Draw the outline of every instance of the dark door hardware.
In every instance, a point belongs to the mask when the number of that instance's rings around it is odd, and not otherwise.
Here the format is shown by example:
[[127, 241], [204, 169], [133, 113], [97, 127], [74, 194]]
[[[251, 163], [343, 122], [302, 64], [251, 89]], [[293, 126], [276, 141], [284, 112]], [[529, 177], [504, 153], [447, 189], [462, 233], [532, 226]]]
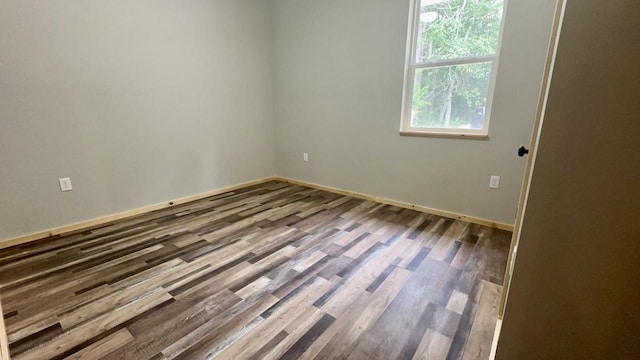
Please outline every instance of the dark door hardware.
[[521, 146], [518, 150], [518, 155], [519, 157], [523, 157], [525, 155], [529, 153], [529, 150], [527, 149], [523, 146]]

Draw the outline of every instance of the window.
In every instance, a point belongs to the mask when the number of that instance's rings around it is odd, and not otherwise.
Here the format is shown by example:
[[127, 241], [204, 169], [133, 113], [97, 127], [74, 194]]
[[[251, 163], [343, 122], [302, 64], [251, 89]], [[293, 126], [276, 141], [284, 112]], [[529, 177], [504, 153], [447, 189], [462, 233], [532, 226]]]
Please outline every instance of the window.
[[504, 0], [413, 0], [410, 19], [401, 131], [402, 134], [432, 135], [452, 135], [476, 137], [484, 137], [488, 135], [489, 118], [497, 65], [502, 21], [504, 9]]

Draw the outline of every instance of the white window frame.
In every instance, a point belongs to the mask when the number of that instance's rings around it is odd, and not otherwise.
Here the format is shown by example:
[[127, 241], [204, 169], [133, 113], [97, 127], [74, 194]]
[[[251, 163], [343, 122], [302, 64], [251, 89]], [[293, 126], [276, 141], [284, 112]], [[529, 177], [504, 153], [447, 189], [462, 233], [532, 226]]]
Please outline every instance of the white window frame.
[[[489, 128], [500, 53], [508, 0], [504, 0], [503, 11], [500, 27], [496, 54], [487, 56], [460, 58], [449, 60], [440, 60], [416, 63], [416, 54], [421, 0], [411, 0], [408, 27], [404, 79], [400, 133], [401, 135], [418, 136], [477, 138], [482, 139], [488, 138]], [[420, 69], [455, 65], [480, 63], [492, 61], [492, 68], [485, 110], [485, 116], [482, 129], [438, 128], [416, 127], [411, 126], [412, 103], [414, 86], [415, 72]]]

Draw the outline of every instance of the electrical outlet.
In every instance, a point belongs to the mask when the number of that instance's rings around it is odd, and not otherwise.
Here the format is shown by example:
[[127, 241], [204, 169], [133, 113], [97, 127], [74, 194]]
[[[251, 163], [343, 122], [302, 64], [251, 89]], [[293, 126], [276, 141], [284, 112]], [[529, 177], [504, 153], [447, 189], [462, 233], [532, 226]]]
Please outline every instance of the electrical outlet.
[[500, 180], [500, 176], [491, 176], [490, 179], [489, 187], [493, 189], [498, 189], [499, 187]]
[[72, 186], [70, 178], [59, 178], [59, 182], [60, 188], [62, 192], [70, 191], [72, 190]]
[[304, 162], [308, 162], [309, 160], [309, 158], [308, 153], [303, 153], [303, 160]]

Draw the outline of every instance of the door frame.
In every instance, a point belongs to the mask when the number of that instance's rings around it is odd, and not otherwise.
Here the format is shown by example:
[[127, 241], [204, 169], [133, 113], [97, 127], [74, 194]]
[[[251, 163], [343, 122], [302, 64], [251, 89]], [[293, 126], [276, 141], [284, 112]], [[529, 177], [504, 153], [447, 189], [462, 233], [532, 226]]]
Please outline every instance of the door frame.
[[8, 360], [10, 359], [9, 354], [9, 347], [6, 330], [4, 322], [4, 319], [1, 302], [0, 303], [0, 360]]

